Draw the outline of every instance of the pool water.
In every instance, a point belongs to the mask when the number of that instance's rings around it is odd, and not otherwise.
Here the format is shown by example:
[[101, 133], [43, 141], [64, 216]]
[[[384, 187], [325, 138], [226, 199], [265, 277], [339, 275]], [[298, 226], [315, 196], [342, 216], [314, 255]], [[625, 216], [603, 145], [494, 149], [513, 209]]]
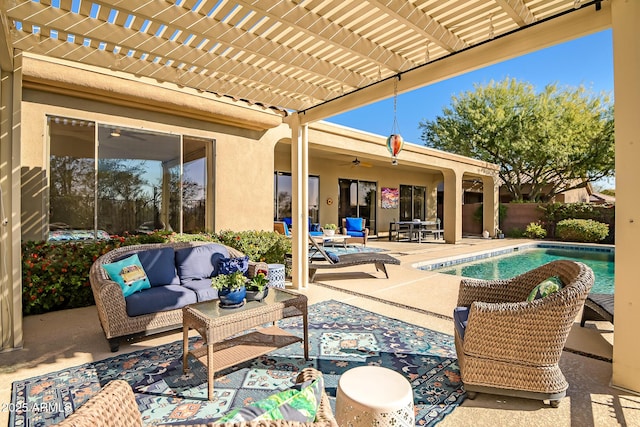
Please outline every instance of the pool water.
[[439, 272], [448, 274], [481, 279], [503, 279], [510, 278], [557, 259], [568, 259], [582, 262], [592, 268], [595, 276], [595, 283], [591, 293], [603, 293], [612, 294], [614, 289], [614, 254], [604, 252], [589, 252], [566, 249], [538, 249], [530, 249], [512, 254], [459, 265]]

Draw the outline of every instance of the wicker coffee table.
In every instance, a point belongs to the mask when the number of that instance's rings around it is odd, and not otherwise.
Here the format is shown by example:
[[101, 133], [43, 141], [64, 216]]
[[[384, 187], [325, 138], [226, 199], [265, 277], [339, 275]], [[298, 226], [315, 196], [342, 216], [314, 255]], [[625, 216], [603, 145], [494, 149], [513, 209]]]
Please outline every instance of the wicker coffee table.
[[[188, 355], [193, 356], [207, 367], [208, 379], [208, 399], [213, 400], [214, 373], [226, 368], [257, 357], [279, 348], [302, 341], [305, 359], [309, 360], [307, 304], [306, 296], [280, 289], [270, 288], [268, 296], [262, 302], [252, 301], [239, 308], [229, 309], [219, 308], [218, 299], [190, 305], [183, 308], [183, 371], [188, 372]], [[303, 316], [303, 338], [289, 334], [275, 325], [277, 320], [296, 316]], [[204, 346], [189, 351], [188, 341], [189, 328], [197, 330], [204, 340]], [[272, 326], [257, 328], [271, 322]], [[254, 328], [256, 330], [243, 334], [242, 333]]]

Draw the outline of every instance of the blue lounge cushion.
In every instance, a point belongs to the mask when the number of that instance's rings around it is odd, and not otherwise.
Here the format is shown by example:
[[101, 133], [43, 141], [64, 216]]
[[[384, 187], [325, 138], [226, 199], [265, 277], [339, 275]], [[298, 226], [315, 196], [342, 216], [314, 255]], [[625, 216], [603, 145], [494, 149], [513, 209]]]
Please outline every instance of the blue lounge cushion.
[[161, 286], [169, 284], [180, 284], [180, 280], [177, 274], [175, 263], [175, 253], [172, 247], [141, 251], [137, 253], [140, 260], [149, 280], [151, 287], [157, 286]]
[[333, 263], [337, 263], [340, 261], [339, 256], [335, 253], [331, 251], [325, 251], [325, 252], [329, 258]]
[[125, 298], [144, 289], [150, 288], [150, 284], [144, 269], [137, 254], [134, 254], [121, 260], [108, 264], [104, 264], [103, 267], [109, 276], [114, 282], [118, 283], [122, 290]]
[[143, 292], [137, 292], [125, 298], [127, 315], [131, 317], [136, 316], [181, 308], [189, 304], [198, 303], [196, 293], [182, 285], [167, 285], [165, 286], [158, 286], [147, 289]]
[[362, 218], [354, 217], [347, 217], [345, 220], [345, 225], [347, 232], [355, 231], [359, 231], [362, 232], [363, 230], [363, 222]]
[[255, 402], [243, 407], [234, 409], [224, 415], [216, 422], [221, 423], [236, 423], [250, 421], [267, 421], [284, 419], [288, 421], [311, 422], [315, 420], [318, 408], [320, 404], [324, 387], [324, 381], [322, 376], [297, 385], [291, 388], [272, 395], [262, 400]]
[[454, 324], [460, 338], [464, 340], [465, 331], [468, 323], [469, 307], [455, 307], [453, 312]]
[[243, 257], [226, 258], [222, 258], [218, 259], [217, 274], [222, 274], [227, 275], [232, 274], [239, 271], [243, 274], [247, 272], [249, 264], [249, 259], [248, 255]]
[[182, 286], [195, 292], [198, 302], [206, 301], [218, 298], [218, 293], [217, 289], [213, 288], [211, 284], [211, 279], [207, 278], [202, 279], [195, 279], [188, 282]]
[[217, 269], [220, 258], [229, 258], [229, 253], [226, 247], [223, 245], [213, 243], [211, 244], [202, 245], [175, 250], [175, 262], [180, 281], [183, 285], [189, 281], [206, 278], [210, 278], [217, 275]]

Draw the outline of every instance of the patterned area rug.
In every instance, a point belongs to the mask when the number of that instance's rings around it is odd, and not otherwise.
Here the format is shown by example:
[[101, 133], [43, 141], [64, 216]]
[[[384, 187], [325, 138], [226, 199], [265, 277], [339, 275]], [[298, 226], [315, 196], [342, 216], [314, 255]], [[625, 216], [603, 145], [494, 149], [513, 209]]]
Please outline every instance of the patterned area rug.
[[[206, 371], [200, 363], [192, 359], [189, 374], [182, 374], [182, 341], [130, 353], [13, 383], [12, 404], [17, 410], [10, 415], [9, 426], [47, 426], [61, 421], [112, 379], [124, 379], [134, 388], [145, 426], [163, 423], [194, 423], [200, 420], [218, 418], [228, 410], [262, 398], [291, 386], [298, 371], [307, 366], [313, 366], [324, 373], [326, 389], [335, 410], [335, 396], [339, 375], [356, 366], [375, 365], [387, 367], [403, 374], [412, 385], [416, 412], [416, 426], [432, 426], [457, 407], [465, 398], [455, 355], [453, 337], [380, 315], [336, 301], [330, 301], [309, 306], [311, 361], [305, 361], [302, 355], [302, 345], [297, 343], [217, 374], [215, 378], [216, 401], [207, 401]], [[302, 337], [302, 318], [291, 318], [279, 322], [282, 328]], [[194, 337], [190, 344], [197, 347], [203, 343]]]

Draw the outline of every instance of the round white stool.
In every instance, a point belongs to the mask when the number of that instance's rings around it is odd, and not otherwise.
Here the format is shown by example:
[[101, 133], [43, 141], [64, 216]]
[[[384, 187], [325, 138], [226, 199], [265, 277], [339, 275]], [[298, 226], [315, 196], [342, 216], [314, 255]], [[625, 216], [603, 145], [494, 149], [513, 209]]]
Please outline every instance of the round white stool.
[[415, 419], [412, 388], [407, 379], [400, 374], [388, 368], [373, 366], [363, 366], [348, 370], [339, 379], [336, 401], [336, 419], [339, 426], [344, 427], [369, 427], [374, 426], [415, 427]]

